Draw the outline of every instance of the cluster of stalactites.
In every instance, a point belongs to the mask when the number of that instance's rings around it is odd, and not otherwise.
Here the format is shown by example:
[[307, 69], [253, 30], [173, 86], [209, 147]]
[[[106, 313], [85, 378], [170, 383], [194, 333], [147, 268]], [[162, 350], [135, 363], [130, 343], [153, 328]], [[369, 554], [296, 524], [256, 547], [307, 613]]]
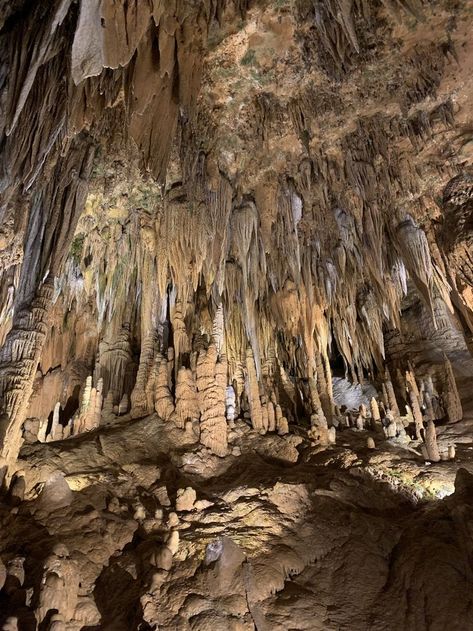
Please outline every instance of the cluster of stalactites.
[[[322, 156], [314, 156], [309, 172], [303, 169], [296, 179], [270, 185], [265, 193], [237, 205], [232, 199], [234, 192], [229, 180], [221, 174], [207, 176], [205, 160], [201, 161], [199, 175], [187, 174], [189, 182], [172, 184], [162, 200], [156, 199], [156, 207], [139, 239], [130, 234], [120, 249], [124, 255], [115, 259], [104, 274], [96, 273], [96, 281], [91, 286], [96, 295], [99, 321], [108, 326], [110, 321], [119, 327], [127, 320], [140, 318], [141, 353], [135, 397], [142, 396], [152, 366], [157, 322], [163, 324], [162, 312], [168, 309], [177, 357], [190, 351], [190, 340], [185, 318], [201, 319], [200, 326], [208, 332], [207, 314], [213, 300], [221, 301], [225, 309], [227, 337], [226, 354], [230, 372], [235, 379], [246, 362], [247, 347], [252, 349], [258, 383], [262, 381], [267, 365], [273, 373], [280, 371], [275, 358], [287, 351], [276, 348], [278, 335], [287, 347], [303, 345], [307, 365], [306, 380], [314, 377], [311, 359], [319, 353], [327, 363], [333, 338], [349, 372], [354, 376], [375, 365], [380, 371], [384, 364], [383, 323], [398, 327], [402, 302], [410, 277], [427, 303], [432, 304], [433, 294], [445, 294], [444, 280], [432, 260], [426, 235], [410, 216], [400, 211], [391, 217], [381, 208], [337, 205], [329, 209], [325, 194], [315, 186], [313, 171], [330, 187], [347, 171], [362, 190], [382, 185], [370, 181], [373, 172], [352, 173], [341, 165], [328, 167]], [[374, 130], [359, 129], [353, 141], [372, 136], [376, 151], [362, 146], [358, 150], [370, 160], [385, 149]], [[201, 292], [207, 294], [208, 310], [195, 307]], [[393, 249], [382, 248], [388, 234], [393, 235]], [[146, 400], [132, 402], [135, 409], [149, 409]], [[125, 313], [131, 302], [136, 305], [135, 314]], [[136, 285], [134, 300], [127, 299]]]

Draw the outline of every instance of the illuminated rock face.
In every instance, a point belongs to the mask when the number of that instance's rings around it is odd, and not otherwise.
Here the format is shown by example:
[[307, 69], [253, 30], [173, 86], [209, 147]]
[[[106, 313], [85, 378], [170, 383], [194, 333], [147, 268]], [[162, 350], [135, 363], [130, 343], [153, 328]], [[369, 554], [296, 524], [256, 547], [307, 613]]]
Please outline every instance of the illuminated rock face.
[[[304, 537], [287, 547], [270, 518], [268, 534], [252, 546], [238, 510], [210, 542], [199, 528], [219, 512], [197, 482], [216, 476], [219, 498], [233, 491], [240, 471], [247, 470], [245, 503], [250, 506], [253, 486], [270, 497], [274, 485], [264, 472], [294, 467], [294, 483], [306, 485], [304, 466], [327, 453], [329, 478], [355, 462], [381, 464], [399, 458], [402, 463], [396, 482], [412, 467], [433, 472], [425, 496], [451, 493], [456, 460], [462, 461], [471, 409], [473, 307], [471, 98], [473, 91], [472, 11], [468, 3], [408, 1], [309, 0], [95, 1], [0, 2], [0, 475], [13, 522], [29, 501], [48, 533], [57, 518], [83, 527], [69, 511], [93, 505], [90, 542], [61, 556], [47, 543], [55, 570], [32, 553], [33, 574], [25, 598], [8, 587], [9, 626], [17, 626], [19, 600], [42, 627], [72, 629], [103, 624], [156, 624], [165, 628], [287, 628], [289, 618], [270, 599], [319, 557], [307, 551]], [[98, 531], [119, 539], [120, 568], [141, 583], [132, 600], [143, 616], [128, 623], [119, 598], [108, 606], [103, 596], [113, 575], [105, 569], [116, 551], [111, 543], [94, 552]], [[188, 553], [193, 565], [207, 544], [219, 552], [200, 577], [192, 565], [190, 600], [172, 595], [173, 576]], [[177, 488], [195, 489], [198, 498], [183, 515], [167, 512], [177, 489], [165, 490], [173, 469], [196, 479]], [[353, 595], [350, 629], [383, 628], [383, 613], [363, 602], [358, 613]], [[390, 592], [385, 628], [418, 628], [401, 606], [395, 619], [395, 594]], [[324, 602], [319, 628], [345, 628], [343, 616], [330, 621], [331, 601]], [[181, 524], [191, 519], [195, 548], [182, 548]], [[0, 545], [1, 570], [23, 553]], [[306, 499], [297, 497], [286, 513], [310, 514]], [[73, 465], [80, 444], [96, 464]], [[215, 592], [221, 611], [195, 595]], [[235, 586], [235, 602], [222, 602], [229, 585]], [[67, 500], [47, 505], [51, 489]], [[434, 608], [425, 613], [428, 619], [448, 620]], [[235, 541], [230, 535], [232, 519], [242, 527]], [[104, 506], [112, 506], [116, 521], [103, 518]], [[175, 598], [166, 615], [158, 601]], [[163, 484], [153, 475], [160, 457]], [[267, 505], [256, 516], [264, 525]], [[274, 536], [267, 559], [263, 547]]]

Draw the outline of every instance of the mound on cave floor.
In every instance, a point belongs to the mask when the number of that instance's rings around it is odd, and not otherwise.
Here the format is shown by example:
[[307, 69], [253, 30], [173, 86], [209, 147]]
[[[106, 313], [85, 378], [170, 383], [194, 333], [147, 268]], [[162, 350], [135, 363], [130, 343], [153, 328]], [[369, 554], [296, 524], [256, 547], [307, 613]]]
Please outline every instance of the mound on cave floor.
[[[448, 426], [439, 432], [439, 444], [455, 437], [459, 444], [456, 461], [427, 465], [416, 451], [368, 431], [341, 430], [337, 444], [327, 447], [314, 446], [304, 430], [285, 437], [261, 435], [238, 420], [229, 437], [233, 453], [221, 459], [199, 444], [190, 432], [181, 430], [152, 416], [136, 420], [126, 420], [64, 441], [24, 446], [20, 459], [22, 487], [15, 483], [0, 504], [2, 538], [0, 554], [6, 579], [0, 598], [2, 617], [18, 616], [18, 629], [78, 629], [287, 630], [469, 629], [473, 626], [472, 579], [473, 479], [466, 469], [473, 471], [472, 445], [467, 433], [472, 420]], [[366, 448], [367, 436], [375, 437], [376, 449]]]

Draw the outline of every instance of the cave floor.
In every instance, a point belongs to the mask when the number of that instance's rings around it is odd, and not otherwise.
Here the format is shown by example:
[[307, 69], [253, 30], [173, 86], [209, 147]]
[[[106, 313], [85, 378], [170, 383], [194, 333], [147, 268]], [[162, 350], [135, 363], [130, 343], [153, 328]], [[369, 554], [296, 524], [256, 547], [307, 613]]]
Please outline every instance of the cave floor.
[[[440, 450], [453, 442], [458, 446], [456, 460], [426, 465], [415, 447], [394, 444], [368, 431], [345, 430], [337, 434], [337, 445], [328, 448], [316, 447], [302, 436], [260, 436], [238, 421], [229, 438], [235, 454], [220, 459], [195, 442], [195, 437], [152, 416], [136, 420], [125, 418], [116, 424], [65, 441], [24, 446], [19, 460], [27, 481], [25, 501], [16, 507], [1, 503], [1, 556], [4, 561], [19, 555], [25, 558], [25, 584], [14, 600], [2, 598], [0, 612], [20, 614], [21, 629], [35, 629], [34, 604], [45, 558], [57, 541], [65, 544], [77, 565], [80, 578], [78, 612], [66, 629], [266, 630], [463, 630], [473, 628], [473, 577], [472, 573], [473, 485], [467, 472], [460, 473], [455, 491], [455, 475], [460, 467], [473, 472], [472, 414], [468, 412], [463, 422], [439, 428]], [[172, 562], [163, 567], [155, 558], [166, 542], [173, 550]], [[176, 497], [191, 486], [197, 496], [186, 505]], [[207, 564], [209, 551], [218, 547], [220, 556]], [[376, 449], [366, 448], [367, 435], [375, 437]]]

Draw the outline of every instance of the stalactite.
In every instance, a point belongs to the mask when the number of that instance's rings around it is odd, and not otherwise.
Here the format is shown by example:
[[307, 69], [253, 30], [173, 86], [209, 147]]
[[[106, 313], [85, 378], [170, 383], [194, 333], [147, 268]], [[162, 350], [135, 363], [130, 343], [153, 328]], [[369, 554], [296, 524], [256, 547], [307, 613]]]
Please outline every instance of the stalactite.
[[399, 244], [403, 255], [406, 266], [410, 274], [418, 284], [419, 290], [432, 311], [433, 272], [433, 269], [428, 242], [424, 231], [417, 226], [411, 216], [407, 215], [405, 219], [398, 225], [397, 230]]

